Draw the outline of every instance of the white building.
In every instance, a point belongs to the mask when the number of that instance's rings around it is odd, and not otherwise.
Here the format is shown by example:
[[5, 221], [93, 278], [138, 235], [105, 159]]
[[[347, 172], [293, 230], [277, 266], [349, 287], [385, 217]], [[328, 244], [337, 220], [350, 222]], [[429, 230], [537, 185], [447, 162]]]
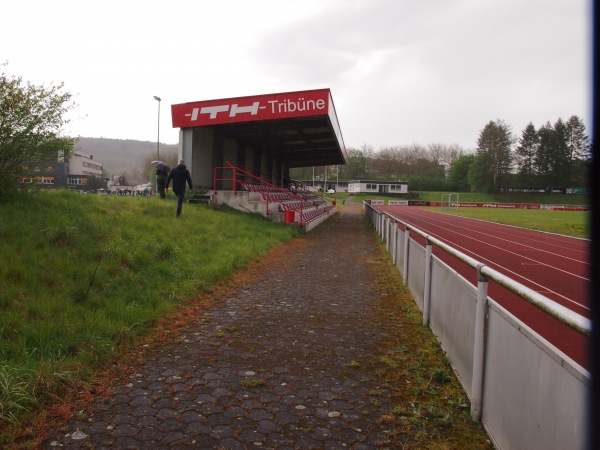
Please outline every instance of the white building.
[[72, 186], [85, 185], [88, 177], [93, 176], [98, 178], [102, 178], [103, 164], [93, 160], [93, 155], [89, 155], [78, 150], [76, 150], [69, 160], [68, 177], [68, 185]]
[[383, 181], [359, 180], [352, 180], [348, 182], [348, 192], [351, 193], [396, 194], [404, 194], [408, 193], [408, 183], [400, 181], [395, 182]]

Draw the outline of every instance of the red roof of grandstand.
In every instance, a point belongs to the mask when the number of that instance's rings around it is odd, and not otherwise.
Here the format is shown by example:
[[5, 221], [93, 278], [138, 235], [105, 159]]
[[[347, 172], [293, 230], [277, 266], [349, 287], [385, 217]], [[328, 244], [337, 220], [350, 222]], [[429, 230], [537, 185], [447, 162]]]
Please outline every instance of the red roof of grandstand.
[[280, 160], [286, 162], [289, 168], [300, 167], [346, 164], [347, 155], [331, 94], [329, 89], [314, 90], [201, 101], [171, 105], [173, 128], [210, 127], [219, 130], [219, 134], [225, 138], [234, 139], [243, 145], [263, 150]]

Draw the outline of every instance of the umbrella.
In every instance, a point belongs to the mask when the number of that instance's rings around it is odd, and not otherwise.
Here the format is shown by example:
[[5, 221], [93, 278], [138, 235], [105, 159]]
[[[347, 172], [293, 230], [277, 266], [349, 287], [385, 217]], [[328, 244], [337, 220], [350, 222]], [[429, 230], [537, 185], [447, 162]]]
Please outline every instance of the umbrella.
[[163, 170], [167, 172], [171, 171], [170, 170], [170, 167], [165, 163], [161, 161], [155, 160], [150, 163], [152, 167], [153, 167], [158, 170]]

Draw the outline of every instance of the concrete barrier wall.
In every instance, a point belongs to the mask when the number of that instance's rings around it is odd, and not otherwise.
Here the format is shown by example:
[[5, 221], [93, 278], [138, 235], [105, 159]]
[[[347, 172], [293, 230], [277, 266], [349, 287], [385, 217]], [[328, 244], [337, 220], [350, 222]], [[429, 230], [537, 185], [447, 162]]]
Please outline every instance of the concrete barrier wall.
[[[484, 358], [481, 422], [498, 449], [524, 449], [557, 450], [586, 448], [587, 423], [586, 400], [589, 394], [590, 374], [494, 301], [488, 296]], [[475, 334], [475, 319], [477, 303], [477, 288], [436, 257], [432, 255], [429, 313], [429, 325], [446, 353], [469, 399], [473, 401]], [[418, 306], [422, 311], [425, 288], [426, 250], [411, 237], [408, 241], [408, 252], [406, 252], [405, 231], [399, 229], [395, 221], [378, 213], [371, 207], [365, 206], [365, 211], [391, 255], [395, 255], [395, 263], [412, 292]]]
[[409, 238], [408, 250], [409, 260], [408, 279], [407, 283], [420, 310], [423, 311], [424, 282], [425, 264], [425, 249], [413, 240]]
[[448, 266], [434, 257], [432, 267], [432, 284], [430, 310], [430, 326], [444, 350], [448, 355], [464, 389], [469, 394], [472, 390], [472, 377], [474, 346], [475, 313], [477, 297], [476, 288]]
[[587, 449], [585, 441], [587, 433], [586, 400], [589, 390], [589, 379], [584, 370], [499, 305], [492, 301], [488, 311], [488, 323], [482, 422], [499, 449], [519, 448], [535, 450], [557, 449]]

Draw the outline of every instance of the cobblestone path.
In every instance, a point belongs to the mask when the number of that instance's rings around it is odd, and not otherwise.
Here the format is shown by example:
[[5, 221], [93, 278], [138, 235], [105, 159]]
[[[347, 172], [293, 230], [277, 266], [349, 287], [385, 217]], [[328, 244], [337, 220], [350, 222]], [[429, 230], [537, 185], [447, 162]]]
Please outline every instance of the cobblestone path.
[[202, 448], [245, 449], [251, 448], [280, 449], [338, 448], [367, 449], [395, 447], [383, 416], [390, 414], [389, 392], [378, 387], [375, 373], [380, 341], [394, 332], [393, 325], [377, 320], [377, 291], [374, 285], [373, 256], [379, 251], [376, 238], [359, 206], [348, 202], [339, 213], [278, 256], [253, 280], [213, 304], [199, 318], [162, 346], [148, 350], [143, 362], [122, 379], [116, 378], [107, 398], [92, 404], [91, 413], [79, 416], [44, 442], [43, 448], [120, 449]]

